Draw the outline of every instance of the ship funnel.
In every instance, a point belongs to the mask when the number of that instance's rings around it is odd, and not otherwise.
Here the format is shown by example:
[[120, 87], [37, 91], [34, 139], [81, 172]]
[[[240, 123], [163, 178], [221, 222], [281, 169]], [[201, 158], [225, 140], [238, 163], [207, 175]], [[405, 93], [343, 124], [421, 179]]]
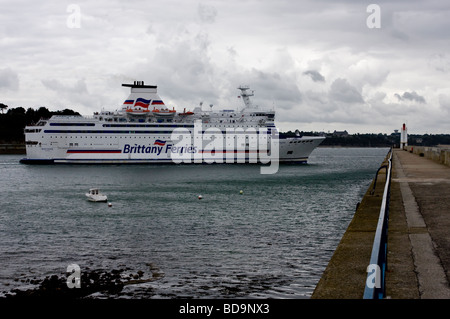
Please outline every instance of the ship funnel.
[[144, 81], [134, 81], [133, 84], [122, 84], [122, 86], [131, 88], [131, 91], [128, 97], [123, 104], [122, 110], [130, 113], [131, 114], [147, 113], [148, 115], [154, 109], [167, 109], [167, 108], [157, 92], [157, 86], [144, 85]]

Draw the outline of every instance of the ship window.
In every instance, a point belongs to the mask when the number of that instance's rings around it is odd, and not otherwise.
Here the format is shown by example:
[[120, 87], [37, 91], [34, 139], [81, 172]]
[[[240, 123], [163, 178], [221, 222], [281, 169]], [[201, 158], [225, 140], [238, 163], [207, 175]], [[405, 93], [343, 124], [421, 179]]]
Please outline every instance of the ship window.
[[287, 154], [288, 155], [294, 154], [293, 153], [292, 149], [291, 151], [288, 151]]

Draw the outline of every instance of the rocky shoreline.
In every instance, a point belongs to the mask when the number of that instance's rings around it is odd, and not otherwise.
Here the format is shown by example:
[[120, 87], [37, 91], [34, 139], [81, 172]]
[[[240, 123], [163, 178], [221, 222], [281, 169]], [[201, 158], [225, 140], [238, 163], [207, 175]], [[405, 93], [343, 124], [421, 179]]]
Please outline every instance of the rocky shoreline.
[[90, 295], [99, 292], [114, 295], [120, 293], [125, 286], [155, 281], [165, 276], [154, 264], [147, 264], [149, 271], [145, 272], [141, 270], [133, 273], [129, 267], [106, 271], [102, 269], [86, 270], [80, 274], [80, 287], [69, 288], [67, 282], [70, 274], [56, 275], [48, 276], [41, 281], [34, 279], [22, 279], [21, 281], [26, 284], [38, 285], [37, 287], [25, 290], [17, 288], [4, 293], [6, 299], [41, 298], [55, 298], [68, 299], [91, 298]]

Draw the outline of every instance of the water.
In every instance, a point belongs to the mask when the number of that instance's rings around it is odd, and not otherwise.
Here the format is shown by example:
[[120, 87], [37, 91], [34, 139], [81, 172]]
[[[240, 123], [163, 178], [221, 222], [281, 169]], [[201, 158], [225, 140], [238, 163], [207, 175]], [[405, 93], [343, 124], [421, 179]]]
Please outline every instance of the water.
[[[154, 281], [125, 286], [119, 294], [95, 293], [95, 298], [309, 298], [350, 221], [357, 205], [363, 196], [388, 150], [384, 148], [318, 148], [313, 152], [307, 165], [283, 165], [275, 175], [261, 175], [258, 165], [195, 165], [175, 166], [171, 165], [105, 166], [30, 166], [17, 163], [22, 156], [0, 155], [0, 296], [17, 287], [26, 288], [30, 279], [42, 279], [53, 274], [65, 274], [68, 264], [77, 263], [82, 269], [126, 269], [130, 272], [143, 271], [149, 274], [149, 267], [157, 269], [158, 277]], [[84, 195], [90, 187], [99, 187], [113, 205], [88, 202]]]

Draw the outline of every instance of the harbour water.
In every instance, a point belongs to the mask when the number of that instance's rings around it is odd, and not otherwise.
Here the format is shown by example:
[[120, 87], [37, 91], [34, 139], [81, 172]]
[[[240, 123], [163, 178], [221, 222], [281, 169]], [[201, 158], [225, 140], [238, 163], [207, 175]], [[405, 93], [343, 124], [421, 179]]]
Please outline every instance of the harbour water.
[[[51, 165], [35, 166], [19, 164], [20, 155], [0, 155], [0, 297], [17, 288], [24, 289], [33, 287], [33, 283], [48, 276], [65, 274], [68, 264], [80, 265], [81, 275], [89, 269], [121, 269], [130, 273], [143, 272], [155, 279], [125, 286], [119, 293], [99, 292], [90, 297], [102, 298], [309, 298], [351, 219], [357, 204], [362, 198], [387, 152], [388, 148], [318, 148], [312, 154], [307, 165], [282, 165], [277, 173], [272, 175], [261, 175], [259, 165], [99, 165]], [[84, 194], [92, 187], [99, 187], [112, 205], [88, 202]]]

